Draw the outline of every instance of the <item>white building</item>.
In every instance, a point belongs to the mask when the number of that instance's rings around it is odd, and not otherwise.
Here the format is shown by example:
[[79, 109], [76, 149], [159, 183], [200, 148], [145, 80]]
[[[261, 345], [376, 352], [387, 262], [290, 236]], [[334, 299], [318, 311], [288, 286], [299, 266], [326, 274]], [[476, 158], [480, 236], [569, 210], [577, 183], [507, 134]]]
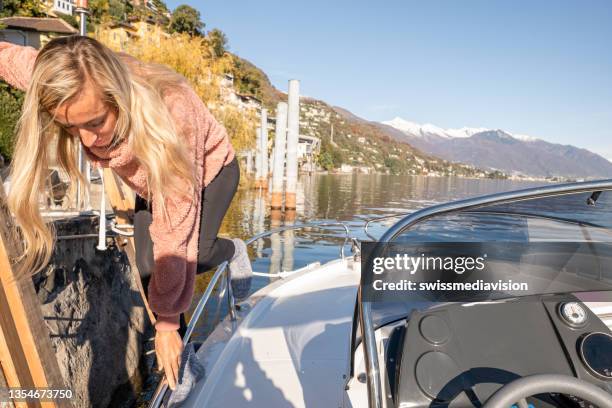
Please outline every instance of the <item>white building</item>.
[[299, 135], [297, 155], [298, 155], [298, 159], [303, 159], [318, 153], [320, 146], [320, 139], [316, 137], [312, 136], [304, 135]]
[[73, 10], [76, 6], [76, 5], [75, 1], [71, 0], [53, 0], [53, 6], [51, 10], [58, 13], [71, 15], [73, 14]]

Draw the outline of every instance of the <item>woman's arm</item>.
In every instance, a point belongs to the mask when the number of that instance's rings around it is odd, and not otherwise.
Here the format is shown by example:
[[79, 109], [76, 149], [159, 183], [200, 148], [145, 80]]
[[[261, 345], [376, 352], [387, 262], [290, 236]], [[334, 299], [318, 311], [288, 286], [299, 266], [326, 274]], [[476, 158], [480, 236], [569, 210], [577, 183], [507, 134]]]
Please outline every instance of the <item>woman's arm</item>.
[[34, 64], [38, 51], [32, 47], [28, 46], [21, 46], [6, 42], [0, 42], [0, 78], [16, 88], [25, 91], [29, 84]]

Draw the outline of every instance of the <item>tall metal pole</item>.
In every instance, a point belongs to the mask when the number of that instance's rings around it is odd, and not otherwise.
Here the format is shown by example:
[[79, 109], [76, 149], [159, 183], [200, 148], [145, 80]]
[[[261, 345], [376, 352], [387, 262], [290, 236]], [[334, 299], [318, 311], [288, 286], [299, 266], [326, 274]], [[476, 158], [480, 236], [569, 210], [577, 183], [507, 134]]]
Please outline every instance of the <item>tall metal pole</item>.
[[282, 205], [283, 187], [283, 182], [285, 162], [287, 119], [287, 105], [284, 101], [277, 104], [276, 115], [275, 141], [273, 161], [272, 187], [271, 206], [272, 209], [281, 209]]
[[[79, 211], [82, 209], [89, 212], [91, 210], [89, 186], [91, 185], [90, 164], [87, 160], [83, 151], [83, 146], [79, 144], [78, 157], [78, 165], [81, 172], [85, 176], [87, 187], [86, 185], [83, 192], [84, 194], [84, 200], [81, 204], [81, 192], [83, 188], [80, 181], [77, 182], [76, 210]], [[74, 12], [80, 16], [79, 33], [82, 37], [87, 35], [86, 25], [87, 17], [90, 13], [88, 9], [88, 0], [77, 0], [77, 6]]]
[[261, 108], [261, 121], [260, 125], [261, 129], [261, 137], [260, 142], [262, 143], [261, 147], [262, 157], [262, 171], [261, 178], [262, 188], [266, 189], [268, 185], [268, 176], [269, 172], [268, 159], [268, 145], [267, 112], [267, 108]]
[[261, 128], [257, 126], [256, 131], [256, 141], [255, 164], [255, 172], [256, 188], [261, 187], [262, 169], [262, 151], [261, 132]]
[[285, 209], [296, 209], [296, 201], [297, 179], [298, 169], [297, 154], [299, 138], [299, 117], [300, 113], [299, 102], [299, 80], [289, 80], [288, 98], [287, 137], [286, 183], [286, 190]]

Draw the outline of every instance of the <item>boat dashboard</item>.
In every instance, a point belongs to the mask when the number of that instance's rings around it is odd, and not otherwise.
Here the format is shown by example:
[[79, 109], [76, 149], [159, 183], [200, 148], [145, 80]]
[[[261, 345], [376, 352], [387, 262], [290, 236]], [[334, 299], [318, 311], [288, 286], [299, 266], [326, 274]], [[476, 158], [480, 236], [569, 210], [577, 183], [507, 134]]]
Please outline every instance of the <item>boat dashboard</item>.
[[[517, 379], [536, 374], [559, 374], [581, 379], [612, 394], [612, 333], [606, 324], [574, 295], [541, 295], [492, 302], [466, 303], [449, 303], [427, 309], [414, 309], [407, 319], [390, 324], [387, 328], [389, 335], [384, 339], [383, 358], [386, 406], [420, 408], [428, 407], [471, 408], [482, 407], [491, 396], [503, 386]], [[550, 393], [528, 397], [527, 401], [530, 408], [587, 408], [595, 406], [580, 398], [570, 395]]]

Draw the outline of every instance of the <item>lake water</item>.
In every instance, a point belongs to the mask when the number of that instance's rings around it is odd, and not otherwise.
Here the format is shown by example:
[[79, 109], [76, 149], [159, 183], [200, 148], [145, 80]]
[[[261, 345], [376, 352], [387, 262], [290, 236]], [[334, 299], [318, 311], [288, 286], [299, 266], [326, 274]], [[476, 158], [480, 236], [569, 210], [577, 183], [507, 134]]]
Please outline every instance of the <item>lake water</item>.
[[[437, 177], [348, 174], [317, 174], [310, 176], [302, 175], [299, 180], [297, 196], [297, 207], [295, 213], [280, 215], [270, 210], [268, 192], [251, 189], [239, 189], [228, 211], [222, 228], [221, 235], [246, 239], [260, 233], [288, 223], [300, 224], [318, 221], [341, 221], [349, 227], [351, 236], [362, 240], [367, 238], [363, 228], [365, 222], [370, 219], [388, 215], [405, 214], [437, 203], [498, 192], [537, 186], [546, 183], [491, 179], [470, 179], [451, 177], [443, 178]], [[339, 226], [326, 230], [315, 228], [283, 232], [258, 241], [249, 247], [249, 251], [254, 271], [270, 273], [293, 270], [317, 261], [322, 263], [339, 257], [340, 246], [344, 239], [344, 229]], [[211, 330], [227, 313], [225, 302], [212, 299], [194, 333], [194, 339], [203, 340]], [[211, 273], [197, 276], [193, 307], [207, 286]], [[368, 229], [370, 234], [378, 238], [396, 219], [374, 224]], [[252, 292], [270, 283], [275, 278], [265, 277], [254, 277], [251, 287]]]

